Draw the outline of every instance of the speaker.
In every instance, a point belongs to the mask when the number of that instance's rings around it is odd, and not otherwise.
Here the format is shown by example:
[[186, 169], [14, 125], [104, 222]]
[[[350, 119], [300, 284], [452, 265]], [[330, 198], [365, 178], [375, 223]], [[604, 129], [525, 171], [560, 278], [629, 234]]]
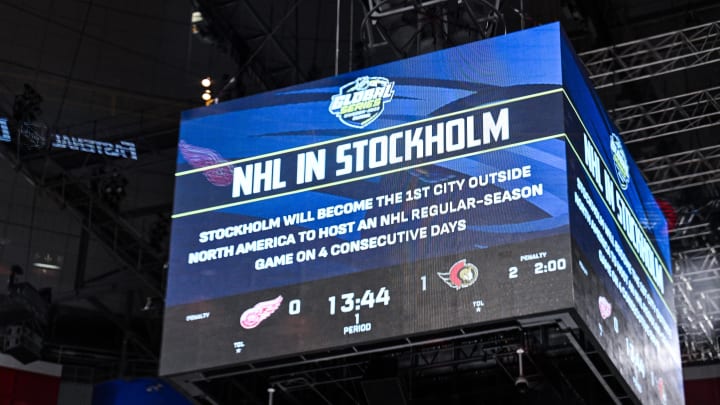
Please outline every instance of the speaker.
[[381, 379], [366, 380], [361, 383], [368, 405], [405, 405], [406, 403], [402, 388], [398, 379], [396, 378], [383, 378]]
[[42, 347], [42, 338], [36, 333], [30, 329], [22, 325], [12, 325], [6, 327], [3, 334], [2, 351], [7, 354], [13, 357], [21, 363], [26, 364], [40, 359]]

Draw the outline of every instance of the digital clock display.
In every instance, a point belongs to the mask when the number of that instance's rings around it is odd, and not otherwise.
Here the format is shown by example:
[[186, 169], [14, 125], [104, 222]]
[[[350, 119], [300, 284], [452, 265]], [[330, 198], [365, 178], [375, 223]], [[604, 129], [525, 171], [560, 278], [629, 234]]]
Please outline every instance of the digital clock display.
[[[362, 294], [362, 298], [358, 297], [352, 292], [345, 293], [339, 296], [342, 303], [339, 309], [342, 312], [360, 311], [361, 308], [366, 307], [372, 309], [376, 304], [389, 305], [390, 299], [389, 290], [385, 287], [381, 287], [376, 295], [372, 290], [367, 290]], [[327, 299], [330, 303], [330, 315], [336, 315], [337, 300], [337, 296], [331, 296]]]
[[564, 257], [557, 259], [553, 259], [546, 261], [541, 261], [535, 262], [533, 266], [535, 274], [540, 274], [550, 272], [561, 271], [567, 269], [567, 261]]
[[[576, 285], [593, 290], [577, 278], [582, 264], [575, 257], [588, 251], [570, 235], [583, 218], [576, 215], [576, 139], [568, 135], [568, 117], [576, 116], [563, 85], [562, 33], [555, 24], [467, 45], [184, 113], [180, 136], [160, 373], [168, 375], [336, 349], [413, 335], [561, 311], [572, 312], [580, 301], [586, 313], [587, 299], [576, 296]], [[585, 260], [588, 275], [599, 263]]]

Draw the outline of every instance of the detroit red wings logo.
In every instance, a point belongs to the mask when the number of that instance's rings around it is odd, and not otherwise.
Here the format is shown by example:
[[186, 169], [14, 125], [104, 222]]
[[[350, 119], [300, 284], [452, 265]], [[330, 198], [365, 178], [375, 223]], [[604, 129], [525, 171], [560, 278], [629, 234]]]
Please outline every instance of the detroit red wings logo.
[[667, 404], [667, 396], [665, 392], [664, 386], [664, 382], [662, 377], [660, 377], [657, 382], [657, 388], [659, 396], [661, 399], [663, 404]]
[[599, 296], [598, 300], [598, 304], [600, 313], [603, 320], [609, 318], [612, 312], [612, 304], [603, 296]]
[[438, 276], [449, 286], [457, 290], [471, 286], [477, 281], [479, 272], [477, 267], [471, 263], [467, 263], [466, 259], [462, 259], [453, 264], [447, 273], [437, 272]]
[[246, 329], [253, 329], [275, 312], [279, 307], [284, 299], [281, 295], [271, 300], [259, 302], [252, 307], [243, 312], [240, 318], [240, 325]]
[[[189, 144], [181, 140], [179, 144], [179, 150], [184, 159], [194, 168], [201, 168], [228, 162], [220, 154], [213, 150]], [[223, 187], [231, 185], [233, 180], [233, 165], [228, 165], [204, 171], [202, 173], [210, 183], [216, 186]]]

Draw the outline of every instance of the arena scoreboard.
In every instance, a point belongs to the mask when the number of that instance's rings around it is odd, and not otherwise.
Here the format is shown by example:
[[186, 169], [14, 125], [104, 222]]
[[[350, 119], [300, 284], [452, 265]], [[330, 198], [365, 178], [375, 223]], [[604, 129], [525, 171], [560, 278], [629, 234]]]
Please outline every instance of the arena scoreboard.
[[638, 169], [600, 103], [558, 23], [182, 113], [178, 154], [160, 374], [171, 375], [343, 348], [390, 339], [557, 312], [571, 313], [602, 349], [627, 388], [643, 403], [681, 403], [683, 397], [680, 359], [673, 300], [672, 275], [666, 223]]

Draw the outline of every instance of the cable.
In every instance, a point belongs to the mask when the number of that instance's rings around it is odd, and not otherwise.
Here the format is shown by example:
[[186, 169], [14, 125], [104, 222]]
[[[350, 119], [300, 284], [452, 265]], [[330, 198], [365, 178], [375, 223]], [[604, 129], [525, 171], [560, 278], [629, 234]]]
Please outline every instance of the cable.
[[[497, 8], [488, 1], [486, 0], [477, 0], [484, 4], [487, 7], [491, 9], [491, 10], [503, 24], [503, 34], [506, 35], [507, 33], [507, 26], [504, 17], [500, 12], [498, 8]], [[471, 8], [469, 2], [466, 2], [467, 7], [471, 12]]]
[[336, 14], [336, 18], [335, 53], [335, 70], [334, 72], [337, 77], [339, 71], [339, 66], [340, 44], [340, 17], [341, 11], [340, 4], [340, 0], [336, 0], [337, 5]]
[[[154, 57], [156, 56], [136, 51], [135, 49], [118, 44], [88, 33], [83, 34], [87, 39], [91, 39], [99, 43], [108, 45], [133, 55], [141, 57], [154, 62], [160, 65], [165, 66], [184, 73], [189, 76], [202, 76], [203, 72], [190, 72], [185, 69], [169, 63], [165, 59]], [[34, 11], [10, 3], [6, 1], [0, 1], [0, 4], [45, 21], [74, 33], [79, 34], [81, 33], [72, 26], [64, 24], [60, 22], [52, 20], [47, 16], [42, 15]]]
[[[119, 13], [147, 19], [161, 22], [179, 25], [187, 27], [188, 25], [187, 21], [180, 21], [168, 18], [164, 18], [159, 16], [155, 16], [142, 13], [105, 5], [97, 4], [92, 5], [96, 8], [103, 9]], [[93, 1], [83, 0], [72, 0], [81, 3], [86, 4]]]
[[295, 11], [303, 0], [297, 0], [295, 3], [280, 20], [278, 20], [275, 27], [269, 32], [267, 34], [263, 40], [255, 50], [248, 56], [247, 60], [243, 65], [239, 67], [238, 71], [238, 75], [244, 72], [250, 65], [253, 60], [260, 52], [264, 47], [267, 42], [272, 39], [273, 35], [279, 30], [287, 19], [292, 16]]
[[[389, 0], [385, 0], [378, 3], [367, 12], [360, 25], [361, 29], [361, 42], [365, 43], [367, 34], [365, 29], [370, 19], [377, 19], [371, 15], [379, 9], [379, 8], [388, 3]], [[435, 18], [449, 25], [466, 29], [473, 29], [462, 24], [448, 20], [445, 20], [436, 14], [425, 11], [422, 7], [417, 7], [417, 1], [415, 9], [418, 14], [430, 18]], [[496, 14], [497, 20], [501, 22], [503, 27], [503, 34], [507, 34], [507, 26], [504, 17], [497, 7], [496, 7], [486, 0], [478, 0], [485, 6], [489, 8], [492, 14]], [[474, 12], [468, 1], [465, 2], [468, 12], [474, 20], [475, 19]], [[420, 33], [417, 31], [410, 40], [412, 40]], [[479, 25], [476, 29], [480, 29]], [[484, 33], [480, 32], [481, 36]]]
[[360, 24], [360, 32], [361, 36], [360, 40], [363, 44], [366, 40], [365, 35], [365, 29], [364, 31], [365, 26], [369, 21], [370, 18], [372, 14], [376, 11], [382, 6], [389, 2], [389, 0], [382, 0], [374, 6], [368, 11], [363, 19]]
[[[190, 108], [195, 105], [188, 100], [180, 99], [173, 99], [135, 91], [130, 91], [126, 89], [80, 79], [74, 79], [73, 81], [80, 84], [91, 87], [95, 91], [98, 89], [104, 89], [108, 91], [108, 94], [124, 94], [130, 97], [134, 97], [146, 99], [154, 102], [158, 102], [168, 104], [177, 104], [184, 108]], [[0, 57], [0, 64], [4, 64], [26, 70], [32, 71], [36, 71], [45, 75], [56, 77], [62, 79], [67, 79], [67, 76], [62, 74], [34, 68], [30, 66], [11, 60], [4, 59]], [[6, 89], [10, 90], [9, 94], [13, 94], [11, 89], [5, 85]], [[49, 78], [44, 81], [54, 83]], [[20, 73], [13, 76], [22, 77]], [[8, 72], [2, 72], [4, 75]]]
[[86, 10], [78, 42], [74, 53], [69, 72], [65, 82], [56, 117], [53, 127], [57, 127], [60, 121], [69, 89], [69, 85], [74, 71], [82, 44], [86, 28], [88, 23], [90, 12], [93, 6], [93, 0], [90, 0]]

